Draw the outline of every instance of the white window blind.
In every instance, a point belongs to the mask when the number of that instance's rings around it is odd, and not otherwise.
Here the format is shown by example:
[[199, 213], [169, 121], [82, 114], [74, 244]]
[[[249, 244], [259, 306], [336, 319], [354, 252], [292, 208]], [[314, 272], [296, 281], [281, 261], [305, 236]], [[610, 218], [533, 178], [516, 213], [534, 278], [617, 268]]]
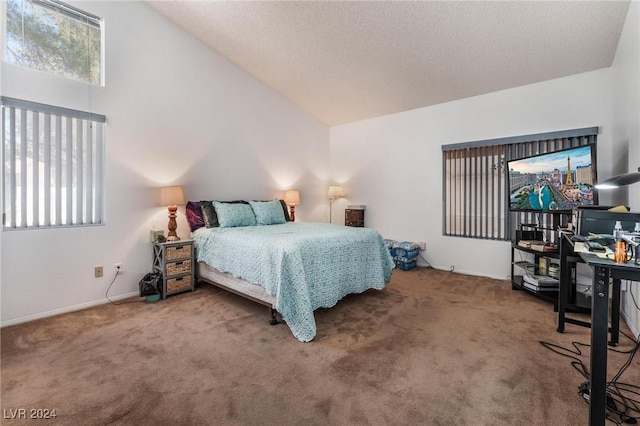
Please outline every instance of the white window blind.
[[2, 173], [3, 225], [5, 229], [27, 229], [32, 228], [89, 225], [98, 225], [104, 223], [104, 130], [105, 116], [10, 98], [2, 97], [2, 119], [3, 151]]

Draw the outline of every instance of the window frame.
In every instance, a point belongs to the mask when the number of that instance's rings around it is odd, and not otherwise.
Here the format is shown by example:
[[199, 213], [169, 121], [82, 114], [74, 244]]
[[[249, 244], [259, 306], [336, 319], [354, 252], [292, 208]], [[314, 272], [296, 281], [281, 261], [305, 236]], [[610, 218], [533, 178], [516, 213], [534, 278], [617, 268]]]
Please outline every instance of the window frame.
[[2, 49], [1, 60], [5, 63], [14, 66], [27, 69], [70, 80], [95, 86], [104, 87], [106, 79], [105, 76], [106, 69], [105, 62], [106, 58], [105, 45], [105, 20], [95, 15], [65, 3], [58, 0], [19, 0], [22, 1], [28, 1], [40, 7], [58, 12], [72, 19], [80, 21], [86, 21], [85, 24], [99, 29], [100, 33], [100, 46], [99, 81], [93, 82], [88, 79], [82, 79], [69, 76], [61, 73], [48, 71], [10, 61], [7, 59], [8, 39], [7, 34], [8, 30], [7, 11], [8, 6], [6, 1], [0, 2], [1, 21], [3, 25], [4, 30], [0, 36]]

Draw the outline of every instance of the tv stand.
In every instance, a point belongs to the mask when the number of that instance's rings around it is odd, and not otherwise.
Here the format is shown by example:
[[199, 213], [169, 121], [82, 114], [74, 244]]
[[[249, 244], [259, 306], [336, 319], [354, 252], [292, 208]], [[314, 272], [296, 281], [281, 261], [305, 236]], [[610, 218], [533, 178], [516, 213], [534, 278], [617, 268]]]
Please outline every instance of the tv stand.
[[[560, 256], [558, 232], [552, 232], [546, 242], [544, 237], [545, 231], [558, 231], [561, 226], [562, 216], [570, 213], [564, 212], [542, 212], [536, 214], [546, 214], [551, 215], [550, 220], [546, 220], [547, 224], [551, 221], [552, 227], [529, 223], [521, 223], [514, 233], [514, 238], [511, 244], [511, 278], [512, 290], [518, 290], [523, 291], [545, 301], [553, 303], [554, 312], [558, 312], [560, 291]], [[587, 312], [589, 311], [574, 305], [565, 305], [566, 309], [573, 312]], [[552, 277], [556, 282], [546, 282], [549, 276], [550, 268]], [[573, 293], [575, 294], [575, 282], [573, 282]]]
[[[526, 247], [519, 245], [520, 241], [526, 241], [524, 240], [512, 242], [511, 253], [511, 282], [513, 290], [520, 290], [533, 295], [543, 300], [553, 303], [555, 313], [558, 309], [559, 282], [556, 286], [551, 285], [537, 289], [532, 288], [526, 285], [525, 276], [532, 276], [537, 275], [546, 276], [548, 272], [540, 270], [540, 265], [541, 259], [549, 265], [553, 259], [559, 259], [559, 253], [557, 250], [551, 251], [540, 251], [536, 248]], [[527, 253], [529, 259], [533, 254], [533, 261], [524, 259], [523, 257], [517, 258], [518, 253]]]

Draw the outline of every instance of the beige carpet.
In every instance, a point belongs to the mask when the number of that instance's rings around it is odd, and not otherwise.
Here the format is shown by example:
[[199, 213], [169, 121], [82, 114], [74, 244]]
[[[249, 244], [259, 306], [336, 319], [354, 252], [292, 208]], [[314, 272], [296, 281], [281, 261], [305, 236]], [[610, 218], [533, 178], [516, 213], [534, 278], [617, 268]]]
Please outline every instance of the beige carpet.
[[[573, 341], [589, 342], [589, 329], [567, 324], [567, 333], [558, 335], [552, 306], [520, 291], [512, 291], [508, 282], [421, 268], [409, 272], [395, 271], [387, 289], [347, 297], [333, 308], [316, 311], [318, 333], [314, 342], [301, 343], [294, 339], [286, 325], [269, 326], [266, 308], [204, 284], [193, 293], [184, 293], [153, 304], [107, 305], [5, 328], [1, 332], [1, 392], [2, 424], [129, 425], [185, 424], [283, 425], [392, 425], [396, 424], [457, 425], [587, 425], [589, 408], [576, 391], [584, 380], [570, 365], [570, 361], [540, 346], [540, 339], [567, 346]], [[17, 408], [57, 410], [55, 421], [6, 419]], [[637, 358], [621, 380], [640, 385], [640, 364]], [[609, 352], [609, 376], [613, 376], [627, 356]], [[619, 349], [630, 349], [633, 343], [623, 335]], [[584, 351], [583, 361], [588, 364], [588, 348]]]

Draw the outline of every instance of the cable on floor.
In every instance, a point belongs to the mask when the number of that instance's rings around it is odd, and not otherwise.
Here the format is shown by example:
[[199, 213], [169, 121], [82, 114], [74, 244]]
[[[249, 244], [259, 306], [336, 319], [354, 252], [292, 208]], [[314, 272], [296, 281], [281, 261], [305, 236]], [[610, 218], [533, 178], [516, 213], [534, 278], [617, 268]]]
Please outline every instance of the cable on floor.
[[121, 268], [118, 266], [116, 270], [116, 272], [105, 293], [105, 297], [110, 303], [114, 305], [118, 305], [134, 303], [142, 303], [145, 301], [143, 300], [135, 300], [123, 302], [116, 302], [109, 298], [108, 293], [110, 289], [117, 279], [121, 272]]
[[[611, 380], [606, 384], [607, 400], [607, 408], [606, 419], [618, 425], [629, 424], [637, 424], [640, 419], [640, 386], [633, 384], [622, 382], [619, 379], [631, 364], [636, 354], [640, 348], [640, 336], [637, 340], [632, 338], [623, 332], [622, 334], [634, 342], [634, 347], [628, 351], [622, 351], [612, 348], [607, 348], [611, 351], [630, 355]], [[582, 361], [578, 356], [583, 354], [579, 347], [590, 347], [590, 344], [572, 341], [573, 350], [550, 342], [540, 341], [541, 345], [555, 353], [572, 360], [571, 364], [587, 381], [582, 383], [579, 387], [579, 393], [585, 401], [588, 401], [589, 395], [589, 389], [590, 373]]]

